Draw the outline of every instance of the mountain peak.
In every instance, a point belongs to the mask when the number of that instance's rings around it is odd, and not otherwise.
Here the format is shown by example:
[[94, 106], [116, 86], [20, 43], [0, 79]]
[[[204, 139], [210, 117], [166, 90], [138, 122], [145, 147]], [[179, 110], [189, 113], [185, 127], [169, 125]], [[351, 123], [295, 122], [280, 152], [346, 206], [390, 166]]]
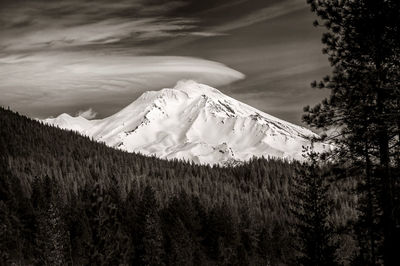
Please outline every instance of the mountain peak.
[[174, 88], [172, 89], [177, 90], [187, 93], [189, 95], [201, 95], [218, 94], [222, 94], [220, 91], [214, 88], [204, 84], [199, 83], [193, 80], [180, 80], [182, 81], [178, 81]]
[[142, 94], [139, 98], [129, 105], [122, 110], [123, 112], [130, 111], [139, 107], [143, 109], [147, 106], [152, 106], [152, 107], [161, 105], [170, 104], [177, 101], [190, 101], [194, 99], [215, 99], [219, 98], [225, 95], [216, 89], [207, 85], [199, 83], [195, 81], [191, 80], [181, 80], [172, 88], [164, 88], [160, 90], [156, 91], [147, 91]]
[[[169, 159], [174, 158], [189, 160], [201, 164], [218, 164], [223, 165], [248, 160], [254, 157], [273, 157], [303, 160], [302, 151], [303, 146], [312, 146], [308, 138], [316, 136], [312, 131], [279, 119], [238, 101], [209, 86], [191, 80], [179, 81], [174, 88], [168, 88], [157, 91], [146, 92], [131, 104], [112, 116], [97, 120], [84, 120], [70, 117], [67, 123], [62, 119], [46, 119], [46, 123], [57, 125], [63, 128], [76, 130], [99, 141], [105, 142], [109, 146], [132, 152], [137, 152]], [[314, 144], [315, 150], [320, 151], [330, 147], [321, 144]]]
[[83, 117], [78, 115], [79, 116], [74, 117], [66, 113], [61, 114], [55, 118], [49, 118], [44, 120], [45, 123], [53, 124], [63, 129], [65, 129], [77, 131], [82, 133], [82, 131], [91, 125], [91, 121], [90, 121]]

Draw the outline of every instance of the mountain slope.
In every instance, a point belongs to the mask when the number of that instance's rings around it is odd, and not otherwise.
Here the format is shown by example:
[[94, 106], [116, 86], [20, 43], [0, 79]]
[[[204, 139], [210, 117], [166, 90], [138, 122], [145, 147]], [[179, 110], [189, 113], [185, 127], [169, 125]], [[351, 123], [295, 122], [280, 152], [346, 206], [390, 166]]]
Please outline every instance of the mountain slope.
[[[155, 155], [162, 158], [176, 158], [188, 160], [202, 164], [228, 164], [240, 161], [245, 161], [253, 157], [267, 156], [294, 159], [302, 159], [302, 146], [310, 146], [308, 137], [316, 135], [309, 130], [284, 121], [267, 114], [223, 94], [216, 89], [193, 81], [181, 81], [174, 88], [146, 92], [135, 101], [114, 115], [98, 120], [87, 120], [82, 117], [72, 117], [64, 113], [57, 118], [44, 120], [46, 123], [77, 131], [98, 141], [104, 142], [109, 146], [132, 152], [138, 152], [148, 155]], [[320, 150], [325, 149], [324, 144], [316, 144], [315, 149]]]

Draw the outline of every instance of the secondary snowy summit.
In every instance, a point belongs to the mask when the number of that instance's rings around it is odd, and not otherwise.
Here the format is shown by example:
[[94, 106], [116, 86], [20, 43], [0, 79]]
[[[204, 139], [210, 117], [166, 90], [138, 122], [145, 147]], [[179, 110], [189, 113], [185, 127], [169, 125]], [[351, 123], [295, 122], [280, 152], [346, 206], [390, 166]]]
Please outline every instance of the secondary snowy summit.
[[[317, 136], [310, 130], [279, 119], [238, 101], [209, 86], [191, 81], [180, 81], [173, 89], [168, 88], [157, 91], [149, 91], [143, 94], [135, 101], [117, 113], [104, 119], [94, 120], [88, 120], [80, 116], [75, 117], [65, 114], [44, 121], [49, 124], [76, 131], [105, 143], [109, 146], [132, 152], [138, 152], [148, 155], [155, 155], [161, 158], [176, 158], [188, 160], [201, 164], [217, 164], [224, 165], [248, 160], [253, 157], [275, 157], [302, 160], [302, 146], [310, 146], [309, 136]], [[316, 143], [313, 148], [317, 150], [325, 150], [327, 145]]]

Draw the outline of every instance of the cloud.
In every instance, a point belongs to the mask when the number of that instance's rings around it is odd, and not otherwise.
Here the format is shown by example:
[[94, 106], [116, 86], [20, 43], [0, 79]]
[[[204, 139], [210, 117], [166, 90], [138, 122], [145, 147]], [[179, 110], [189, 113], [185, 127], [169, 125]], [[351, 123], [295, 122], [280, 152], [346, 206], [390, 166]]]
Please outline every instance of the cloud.
[[305, 4], [304, 1], [296, 0], [283, 0], [280, 2], [260, 9], [252, 12], [249, 14], [243, 16], [231, 21], [215, 27], [214, 30], [220, 32], [224, 32], [229, 31], [240, 28], [249, 26], [253, 24], [272, 19], [279, 17], [297, 10], [305, 8]]
[[181, 79], [193, 79], [214, 86], [225, 85], [244, 78], [243, 74], [223, 64], [213, 61], [190, 57], [166, 56], [136, 56], [121, 54], [111, 54], [79, 52], [59, 52], [55, 53], [39, 53], [32, 55], [21, 54], [0, 57], [0, 93], [1, 97], [0, 104], [6, 105], [10, 103], [17, 109], [29, 105], [31, 109], [44, 108], [49, 110], [63, 106], [95, 106], [99, 102], [112, 104], [121, 107], [125, 104], [127, 99], [134, 100], [135, 96], [149, 89], [158, 89], [172, 85]]
[[0, 46], [6, 47], [6, 50], [11, 51], [26, 50], [67, 47], [102, 44], [118, 43], [125, 40], [129, 40], [130, 45], [152, 39], [171, 37], [180, 35], [184, 32], [194, 27], [192, 21], [187, 19], [172, 19], [150, 18], [143, 18], [131, 21], [127, 21], [123, 19], [109, 19], [82, 25], [62, 26], [55, 26], [26, 32], [18, 35], [9, 35], [8, 38], [3, 38], [0, 42]]
[[208, 32], [205, 31], [201, 32], [192, 32], [189, 34], [196, 36], [207, 37], [224, 36], [228, 35], [227, 33], [213, 32]]
[[[194, 0], [177, 0], [173, 1], [157, 0], [150, 1], [146, 0], [100, 0], [95, 3], [91, 1], [74, 0], [60, 1], [15, 1], [7, 0], [0, 4], [0, 33], [3, 38], [0, 39], [0, 51], [45, 50], [59, 48], [90, 46], [97, 45], [104, 48], [118, 44], [126, 48], [141, 46], [145, 42], [183, 36], [196, 36], [200, 38], [224, 35], [228, 31], [254, 24], [267, 19], [271, 19], [304, 7], [304, 3], [299, 0], [284, 0], [278, 3], [271, 1], [241, 0], [230, 2], [212, 0], [200, 3]], [[238, 15], [230, 16], [231, 11]]]
[[168, 17], [167, 13], [187, 3], [183, 1], [172, 1], [166, 2], [161, 0], [150, 3], [144, 0], [125, 0], [109, 1], [101, 0], [96, 2], [75, 0], [61, 1], [20, 1], [0, 3], [0, 33], [2, 37], [0, 41], [0, 50], [13, 51], [43, 49], [62, 47], [70, 47], [88, 45], [117, 43], [129, 38], [130, 45], [150, 39], [164, 37], [172, 37], [186, 32], [194, 26], [195, 20], [181, 17]]
[[80, 116], [84, 118], [89, 120], [93, 119], [97, 116], [97, 112], [96, 112], [91, 108], [90, 108], [86, 110], [81, 110], [77, 112], [76, 116]]

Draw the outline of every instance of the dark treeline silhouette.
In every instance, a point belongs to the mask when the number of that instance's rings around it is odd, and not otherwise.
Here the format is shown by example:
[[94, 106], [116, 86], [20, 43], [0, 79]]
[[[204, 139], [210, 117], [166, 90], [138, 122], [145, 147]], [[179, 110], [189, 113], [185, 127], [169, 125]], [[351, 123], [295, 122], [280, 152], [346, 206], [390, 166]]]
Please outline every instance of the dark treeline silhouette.
[[352, 228], [357, 236], [358, 251], [352, 263], [360, 265], [399, 265], [400, 257], [400, 104], [400, 1], [394, 0], [325, 1], [321, 0], [308, 0], [312, 11], [319, 17], [313, 25], [327, 29], [322, 38], [324, 46], [323, 52], [327, 54], [333, 70], [331, 75], [318, 82], [313, 82], [314, 87], [330, 90], [330, 96], [314, 107], [306, 107], [304, 119], [309, 125], [327, 132], [327, 138], [334, 142], [337, 148], [330, 156], [330, 160], [335, 163], [337, 180], [354, 180], [356, 186], [358, 218]]
[[[169, 161], [116, 150], [73, 132], [51, 127], [8, 110], [0, 109], [0, 228], [1, 262], [5, 264], [92, 265], [262, 265], [298, 264], [302, 251], [297, 249], [296, 240], [296, 224], [306, 224], [294, 216], [290, 206], [294, 201], [300, 203], [306, 200], [300, 196], [297, 201], [293, 190], [294, 176], [306, 169], [300, 163], [278, 160], [254, 159], [242, 165], [230, 168], [201, 166], [179, 161]], [[331, 186], [327, 195], [334, 201], [333, 208], [326, 217], [335, 230], [347, 223], [350, 218], [355, 216], [354, 199], [348, 194], [343, 194], [339, 186]], [[337, 240], [329, 235], [329, 241], [340, 241], [351, 246], [352, 236], [346, 232], [336, 234]], [[335, 252], [344, 261], [351, 257], [352, 250], [347, 248]]]
[[329, 196], [329, 182], [327, 182], [327, 178], [330, 174], [329, 168], [321, 167], [318, 161], [318, 154], [312, 151], [308, 151], [307, 156], [309, 159], [309, 164], [305, 165], [300, 170], [293, 180], [290, 208], [294, 214], [292, 228], [294, 229], [293, 240], [296, 246], [296, 250], [299, 251], [296, 262], [300, 265], [323, 265], [327, 266], [340, 264], [335, 258], [336, 253], [343, 257], [342, 253], [338, 252], [338, 246], [337, 239], [335, 242], [335, 237], [338, 233], [340, 226], [333, 224], [334, 220], [330, 219], [330, 214], [334, 205], [334, 201]]

